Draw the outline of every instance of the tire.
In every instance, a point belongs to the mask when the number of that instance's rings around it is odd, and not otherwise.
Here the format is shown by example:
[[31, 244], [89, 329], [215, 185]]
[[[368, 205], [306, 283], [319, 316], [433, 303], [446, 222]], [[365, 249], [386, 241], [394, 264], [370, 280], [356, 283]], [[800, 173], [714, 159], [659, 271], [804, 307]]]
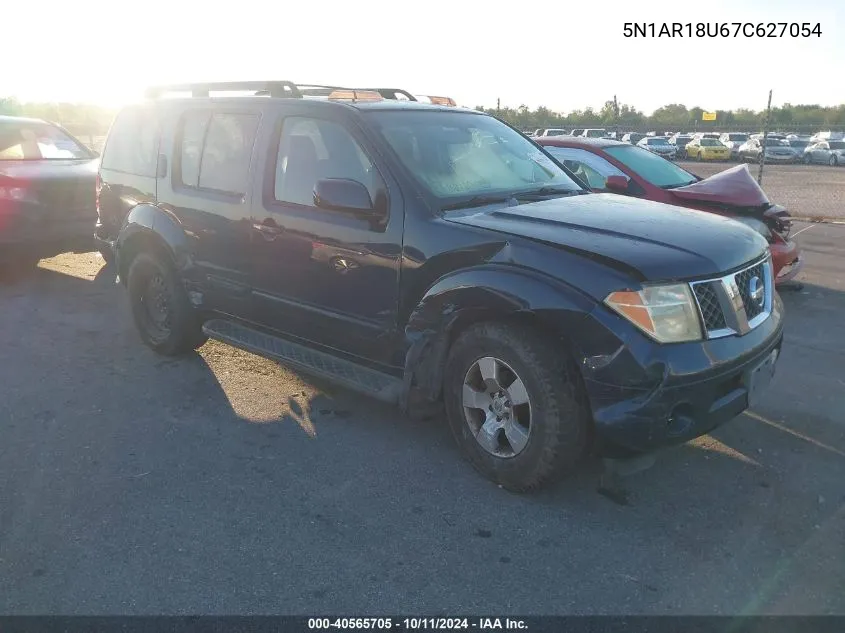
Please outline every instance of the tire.
[[[457, 338], [449, 352], [443, 386], [444, 402], [452, 434], [472, 465], [487, 478], [509, 490], [520, 492], [538, 489], [574, 468], [587, 449], [592, 428], [577, 367], [560, 349], [525, 328], [495, 323], [486, 323], [470, 327]], [[490, 358], [498, 361], [499, 384], [504, 390], [504, 396], [495, 396], [490, 402], [497, 410], [484, 410], [491, 389], [483, 382], [482, 365], [490, 376]], [[485, 433], [477, 429], [492, 423], [496, 441], [488, 439], [486, 449], [475, 436]], [[502, 397], [514, 400], [503, 415], [502, 426], [497, 428], [496, 412], [501, 411]], [[482, 406], [465, 408], [464, 386], [472, 390], [467, 401]], [[525, 388], [514, 387], [519, 381]], [[525, 399], [526, 403], [517, 403], [517, 399]], [[511, 437], [522, 438], [513, 443]]]
[[809, 155], [805, 155], [803, 159], [804, 164], [810, 165], [812, 162], [811, 158]]
[[[183, 354], [199, 347], [208, 339], [202, 332], [200, 319], [190, 304], [187, 294], [171, 262], [158, 254], [143, 252], [135, 257], [129, 268], [127, 288], [134, 321], [141, 337], [145, 344], [159, 354], [170, 356]], [[161, 303], [151, 306], [153, 300]]]
[[97, 250], [101, 255], [106, 265], [113, 265], [115, 261], [115, 257], [114, 252], [110, 249], [106, 248], [102, 248]]
[[697, 162], [701, 162], [703, 160], [701, 152], [698, 152], [696, 155], [696, 160]]
[[829, 160], [829, 165], [834, 167], [837, 166], [838, 162], [836, 155], [832, 155]]

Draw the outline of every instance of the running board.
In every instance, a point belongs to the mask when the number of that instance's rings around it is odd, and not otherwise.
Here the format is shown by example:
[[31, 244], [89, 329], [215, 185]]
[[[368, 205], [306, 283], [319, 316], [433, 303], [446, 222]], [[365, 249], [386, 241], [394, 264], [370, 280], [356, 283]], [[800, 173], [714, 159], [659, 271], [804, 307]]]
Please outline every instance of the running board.
[[256, 354], [274, 359], [289, 367], [326, 379], [350, 389], [392, 404], [399, 404], [404, 384], [401, 379], [335, 356], [223, 319], [212, 319], [203, 325], [203, 331], [209, 337]]

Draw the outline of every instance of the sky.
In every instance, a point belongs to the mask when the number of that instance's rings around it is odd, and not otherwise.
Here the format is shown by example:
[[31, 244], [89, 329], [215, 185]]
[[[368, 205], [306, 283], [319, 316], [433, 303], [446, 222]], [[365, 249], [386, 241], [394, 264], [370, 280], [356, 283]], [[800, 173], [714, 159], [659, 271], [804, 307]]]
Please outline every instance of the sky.
[[[461, 0], [239, 0], [235, 2], [197, 2], [193, 0], [5, 0], [3, 21], [22, 28], [3, 28], [4, 65], [0, 74], [0, 96], [15, 96], [24, 101], [88, 102], [114, 106], [142, 97], [145, 86], [178, 82], [287, 79], [295, 82], [356, 86], [401, 87], [415, 94], [451, 96], [463, 106], [530, 106], [566, 112], [591, 106], [597, 109], [614, 97], [647, 113], [665, 104], [678, 103], [710, 109], [765, 108], [769, 89], [774, 89], [773, 104], [845, 104], [845, 0], [629, 0], [516, 2]], [[821, 38], [627, 38], [622, 35], [625, 22], [668, 23], [790, 22], [821, 24]]]

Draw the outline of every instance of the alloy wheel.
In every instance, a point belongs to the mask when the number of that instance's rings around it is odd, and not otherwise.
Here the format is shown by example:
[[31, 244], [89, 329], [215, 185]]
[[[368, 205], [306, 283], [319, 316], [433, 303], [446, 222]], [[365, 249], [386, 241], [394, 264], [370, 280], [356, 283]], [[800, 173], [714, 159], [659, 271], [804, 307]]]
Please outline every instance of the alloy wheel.
[[472, 434], [483, 449], [495, 456], [505, 458], [514, 457], [523, 451], [528, 443], [531, 429], [532, 413], [531, 401], [525, 385], [513, 368], [500, 359], [490, 356], [478, 359], [471, 365], [464, 378], [462, 401], [465, 419]]

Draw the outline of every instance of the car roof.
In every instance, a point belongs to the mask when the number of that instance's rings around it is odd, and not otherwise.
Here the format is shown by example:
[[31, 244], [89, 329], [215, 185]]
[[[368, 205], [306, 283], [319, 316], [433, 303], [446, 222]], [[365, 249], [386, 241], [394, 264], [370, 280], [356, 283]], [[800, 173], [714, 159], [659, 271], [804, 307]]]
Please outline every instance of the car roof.
[[610, 139], [603, 138], [565, 137], [542, 137], [542, 144], [564, 147], [573, 147], [600, 148], [616, 146], [627, 146], [630, 144]]

